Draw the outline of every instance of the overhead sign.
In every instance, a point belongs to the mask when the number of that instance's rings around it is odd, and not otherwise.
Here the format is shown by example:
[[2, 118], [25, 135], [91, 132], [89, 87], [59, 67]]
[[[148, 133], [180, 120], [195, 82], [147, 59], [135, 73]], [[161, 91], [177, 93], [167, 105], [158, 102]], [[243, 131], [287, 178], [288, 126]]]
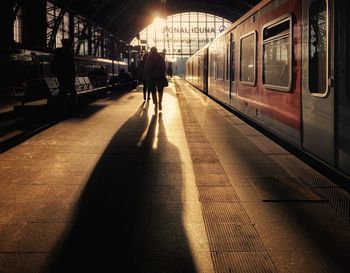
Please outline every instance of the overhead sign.
[[195, 52], [213, 40], [230, 26], [231, 22], [215, 15], [196, 12], [183, 12], [185, 13], [174, 14], [165, 18], [156, 18], [153, 23], [141, 31], [139, 34], [140, 39], [135, 39], [130, 43], [141, 45], [148, 49], [155, 45], [160, 50], [166, 50], [167, 54], [175, 54], [183, 56], [188, 56]]
[[[215, 28], [213, 27], [194, 27], [190, 28], [186, 27], [163, 27], [162, 29], [162, 33], [215, 33]], [[220, 29], [219, 30], [220, 32]]]

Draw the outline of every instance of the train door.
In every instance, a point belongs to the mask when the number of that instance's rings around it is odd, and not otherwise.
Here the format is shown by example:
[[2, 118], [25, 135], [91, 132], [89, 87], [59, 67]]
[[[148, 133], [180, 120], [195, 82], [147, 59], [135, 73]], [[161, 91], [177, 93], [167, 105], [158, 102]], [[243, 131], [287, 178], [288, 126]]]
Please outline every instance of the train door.
[[231, 51], [230, 44], [230, 34], [226, 34], [228, 35], [225, 35], [225, 81], [224, 85], [225, 93], [228, 97], [226, 99], [227, 103], [230, 103], [230, 75], [231, 77], [230, 72], [230, 49]]
[[208, 49], [207, 47], [204, 51], [203, 69], [203, 89], [205, 93], [208, 93], [208, 62], [208, 57], [209, 59], [208, 53]]
[[337, 40], [338, 40], [337, 54], [336, 58], [338, 77], [336, 77], [337, 99], [338, 134], [337, 145], [338, 151], [338, 166], [340, 170], [350, 176], [350, 80], [350, 68], [349, 55], [350, 35], [350, 18], [349, 14], [350, 10], [348, 3], [345, 1], [339, 1], [334, 4], [339, 5], [335, 8], [337, 15], [338, 21], [336, 25], [338, 30]]
[[333, 27], [332, 4], [334, 0], [306, 0], [302, 2], [303, 4], [303, 13], [302, 70], [302, 100], [303, 148], [315, 156], [334, 166], [335, 162], [334, 135], [335, 130], [334, 117], [334, 95], [333, 78], [334, 54], [333, 50], [334, 46], [332, 29]]
[[235, 29], [234, 31], [230, 33], [230, 88], [229, 93], [230, 101], [230, 105], [233, 106], [234, 106], [234, 98], [236, 93], [236, 89], [235, 82], [236, 84], [235, 77], [235, 58], [236, 60], [235, 52], [236, 54], [235, 45]]

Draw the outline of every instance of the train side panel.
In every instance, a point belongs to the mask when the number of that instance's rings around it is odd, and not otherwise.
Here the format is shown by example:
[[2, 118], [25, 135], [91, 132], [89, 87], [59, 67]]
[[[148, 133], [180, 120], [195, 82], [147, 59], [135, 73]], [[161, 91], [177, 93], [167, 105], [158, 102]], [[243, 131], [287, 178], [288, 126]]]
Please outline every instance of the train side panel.
[[227, 46], [227, 35], [223, 35], [218, 39], [212, 42], [212, 43], [209, 47], [209, 61], [208, 72], [209, 76], [208, 83], [208, 94], [214, 97], [227, 104], [231, 103], [230, 102], [229, 94], [229, 90], [227, 87], [227, 78], [228, 72], [227, 61], [228, 57]]
[[[236, 48], [238, 52], [237, 73], [238, 73], [237, 94], [235, 98], [237, 101], [236, 105], [239, 110], [295, 146], [300, 147], [301, 113], [301, 24], [301, 9], [300, 0], [282, 0], [280, 1], [273, 1], [237, 27], [237, 39]], [[292, 21], [289, 28], [288, 17]], [[283, 32], [279, 33], [282, 28]]]
[[348, 52], [350, 24], [349, 9], [345, 1], [325, 0], [276, 0], [272, 1], [263, 1], [240, 19], [222, 36], [213, 41], [209, 46], [208, 79], [209, 83], [208, 90], [209, 95], [228, 105], [293, 146], [346, 176], [350, 177], [350, 105], [349, 78], [350, 74]]
[[208, 51], [206, 47], [204, 47], [194, 55], [186, 61], [186, 80], [194, 86], [198, 88], [200, 90], [206, 93], [207, 91], [207, 78], [208, 80], [207, 69], [208, 61], [207, 59]]

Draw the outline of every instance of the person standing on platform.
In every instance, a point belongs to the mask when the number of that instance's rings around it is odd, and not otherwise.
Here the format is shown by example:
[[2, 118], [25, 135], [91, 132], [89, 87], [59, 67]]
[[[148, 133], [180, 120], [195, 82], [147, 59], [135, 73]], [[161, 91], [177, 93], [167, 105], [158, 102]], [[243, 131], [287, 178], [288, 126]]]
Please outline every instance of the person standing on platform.
[[[166, 66], [164, 58], [158, 53], [156, 47], [152, 47], [150, 50], [150, 53], [145, 63], [144, 72], [144, 76], [148, 83], [148, 87], [152, 94], [152, 99], [156, 109], [162, 110], [162, 103], [164, 84], [164, 78], [166, 81], [165, 74], [166, 70]], [[157, 96], [157, 90], [158, 92], [158, 99]]]
[[[75, 111], [77, 106], [77, 95], [75, 87], [75, 78], [76, 74], [74, 60], [74, 55], [72, 49], [72, 41], [69, 39], [62, 39], [62, 47], [57, 49], [52, 60], [51, 67], [52, 72], [57, 78], [59, 85], [59, 93], [58, 98], [59, 102], [59, 106], [62, 114], [66, 114], [68, 112]], [[67, 94], [70, 94], [70, 101], [67, 101]]]
[[143, 54], [138, 67], [139, 69], [139, 78], [143, 85], [143, 97], [145, 101], [146, 99], [146, 93], [147, 95], [147, 100], [151, 99], [150, 98], [150, 90], [149, 90], [147, 81], [144, 76], [144, 66], [146, 61], [149, 54], [149, 53], [146, 52]]
[[170, 62], [168, 63], [167, 74], [171, 80], [173, 74], [172, 63]]
[[130, 73], [133, 79], [137, 80], [137, 69], [136, 64], [133, 60], [133, 63], [132, 61], [128, 70]]

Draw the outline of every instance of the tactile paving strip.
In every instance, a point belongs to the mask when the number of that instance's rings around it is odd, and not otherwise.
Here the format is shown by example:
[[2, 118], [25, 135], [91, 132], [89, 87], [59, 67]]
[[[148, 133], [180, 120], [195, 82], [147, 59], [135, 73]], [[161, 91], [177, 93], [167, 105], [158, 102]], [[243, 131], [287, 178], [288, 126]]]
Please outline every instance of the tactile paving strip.
[[264, 247], [260, 240], [258, 235], [252, 224], [248, 223], [208, 223], [206, 226], [208, 230], [208, 237], [211, 251], [234, 252], [259, 252], [264, 251]]
[[236, 223], [249, 222], [250, 219], [244, 208], [241, 203], [236, 202], [236, 203], [213, 202], [202, 202], [202, 209], [204, 221], [209, 223], [212, 222], [223, 223], [227, 222], [232, 223]]
[[269, 156], [274, 160], [292, 176], [312, 187], [313, 187], [316, 192], [327, 201], [326, 205], [332, 209], [344, 219], [348, 224], [350, 221], [350, 194], [339, 188], [329, 180], [298, 159], [291, 155]]
[[225, 174], [224, 169], [220, 163], [220, 162], [216, 161], [218, 162], [202, 163], [198, 163], [194, 162], [193, 165], [195, 172], [195, 173], [210, 174]]
[[327, 205], [331, 208], [337, 213], [348, 223], [350, 223], [350, 194], [343, 190], [339, 188], [316, 188], [315, 190], [328, 201]]
[[277, 272], [270, 258], [267, 253], [263, 252], [212, 252], [211, 255], [213, 260], [215, 272], [218, 273], [273, 273]]
[[190, 151], [193, 162], [198, 163], [213, 163], [218, 162], [218, 159], [216, 155], [211, 148], [203, 148], [189, 147], [190, 149]]
[[205, 186], [224, 187], [231, 187], [231, 184], [226, 174], [218, 173], [220, 174], [206, 174], [196, 173], [196, 182], [197, 186]]
[[232, 187], [214, 187], [210, 186], [208, 187], [198, 187], [199, 195], [199, 200], [202, 202], [240, 202], [239, 198], [236, 193], [233, 189]]
[[270, 157], [288, 172], [291, 176], [299, 179], [305, 182], [312, 187], [336, 187], [336, 185], [326, 178], [318, 173], [310, 167], [292, 155], [271, 155]]
[[[217, 157], [215, 152], [210, 145], [198, 122], [193, 119], [193, 115], [178, 83], [175, 82], [181, 114], [183, 118], [183, 124], [193, 164], [202, 210], [203, 217], [209, 242], [210, 249], [214, 266], [215, 272], [219, 273], [224, 272], [276, 272], [275, 268], [262, 243], [247, 213], [241, 203], [239, 198], [230, 183], [225, 171]], [[222, 111], [221, 107], [217, 109]]]

